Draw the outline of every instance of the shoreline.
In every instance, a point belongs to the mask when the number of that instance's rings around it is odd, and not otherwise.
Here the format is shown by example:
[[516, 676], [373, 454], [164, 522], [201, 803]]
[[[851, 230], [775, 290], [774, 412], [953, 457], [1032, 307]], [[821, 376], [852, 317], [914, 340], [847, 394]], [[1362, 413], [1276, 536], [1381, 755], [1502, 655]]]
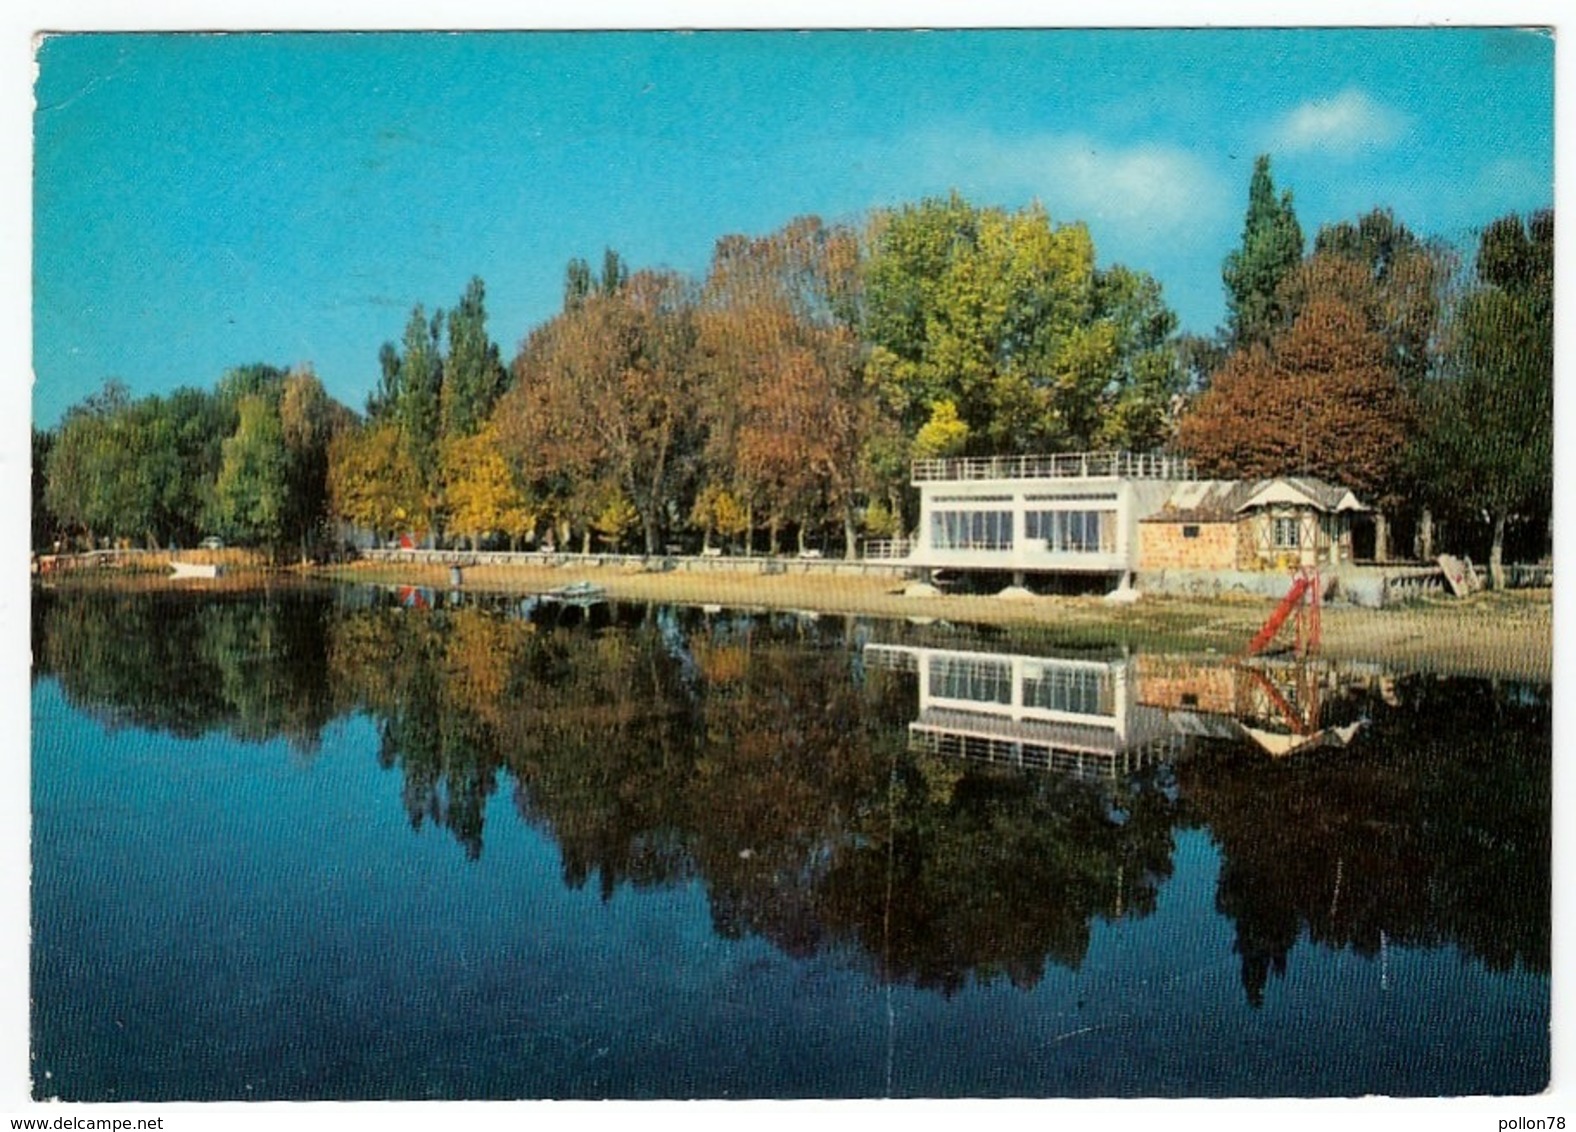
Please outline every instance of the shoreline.
[[[1268, 599], [1241, 597], [1194, 598], [1146, 596], [1131, 604], [1113, 604], [1098, 596], [1009, 598], [975, 595], [904, 597], [902, 580], [888, 577], [726, 572], [653, 572], [615, 566], [509, 566], [467, 566], [458, 590], [463, 593], [534, 595], [578, 581], [595, 582], [614, 601], [783, 611], [981, 626], [1031, 638], [1020, 643], [1097, 650], [1143, 649], [1228, 656], [1239, 655], [1274, 607]], [[1340, 605], [1323, 607], [1321, 654], [1335, 660], [1372, 662], [1428, 673], [1552, 682], [1553, 608], [1550, 590], [1520, 590], [1455, 598], [1424, 598], [1403, 606], [1376, 610]], [[78, 572], [44, 584], [54, 588], [230, 594], [282, 586], [334, 583], [419, 586], [451, 591], [447, 566], [365, 563], [331, 567], [234, 570], [219, 580], [183, 579], [155, 573]]]
[[[1268, 599], [1145, 597], [1131, 604], [1113, 604], [1100, 597], [1037, 597], [1018, 599], [973, 595], [902, 597], [903, 581], [887, 577], [717, 572], [652, 572], [613, 566], [510, 566], [465, 567], [460, 592], [536, 595], [576, 581], [595, 582], [612, 600], [799, 611], [903, 620], [924, 619], [1031, 632], [1079, 647], [1145, 647], [1227, 655], [1240, 653], [1274, 607]], [[1551, 681], [1553, 643], [1551, 590], [1528, 590], [1420, 600], [1404, 606], [1379, 610], [1337, 605], [1322, 610], [1322, 654], [1333, 659], [1382, 662], [1436, 673]], [[446, 566], [358, 564], [309, 572], [325, 580], [452, 589]]]

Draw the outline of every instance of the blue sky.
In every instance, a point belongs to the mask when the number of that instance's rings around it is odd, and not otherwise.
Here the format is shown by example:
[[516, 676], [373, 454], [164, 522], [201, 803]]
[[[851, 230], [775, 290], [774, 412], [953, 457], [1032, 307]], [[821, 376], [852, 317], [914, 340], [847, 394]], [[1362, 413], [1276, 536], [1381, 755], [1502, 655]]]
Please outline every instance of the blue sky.
[[1462, 241], [1495, 216], [1553, 205], [1553, 39], [1536, 33], [1476, 29], [1124, 30], [1088, 31], [187, 35], [64, 35], [41, 43], [34, 120], [34, 420], [46, 426], [112, 376], [140, 394], [211, 384], [231, 365], [311, 363], [334, 396], [359, 409], [376, 380], [379, 344], [399, 337], [412, 305], [451, 306], [474, 274], [487, 281], [490, 331], [510, 357], [523, 336], [558, 309], [566, 260], [616, 247], [631, 264], [703, 272], [717, 236], [766, 232], [805, 212], [837, 220], [956, 188], [977, 204], [1044, 203], [1054, 220], [1088, 222], [1101, 260], [1153, 272], [1188, 330], [1210, 332], [1224, 315], [1219, 264], [1239, 237], [1253, 155], [1270, 152], [1277, 186], [1291, 189], [1304, 231], [1384, 205], [1417, 231]]

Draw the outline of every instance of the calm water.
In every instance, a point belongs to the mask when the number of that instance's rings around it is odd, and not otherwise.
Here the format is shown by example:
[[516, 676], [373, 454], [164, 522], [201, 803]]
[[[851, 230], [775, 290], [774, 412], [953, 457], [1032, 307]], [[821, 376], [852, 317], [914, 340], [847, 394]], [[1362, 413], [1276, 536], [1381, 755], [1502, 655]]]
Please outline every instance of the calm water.
[[1247, 669], [1196, 658], [1068, 650], [963, 628], [685, 609], [565, 610], [369, 589], [231, 597], [34, 594], [32, 1051], [36, 1095], [73, 1099], [1300, 1095], [1530, 1093], [1549, 1081], [1550, 689], [1286, 662]]

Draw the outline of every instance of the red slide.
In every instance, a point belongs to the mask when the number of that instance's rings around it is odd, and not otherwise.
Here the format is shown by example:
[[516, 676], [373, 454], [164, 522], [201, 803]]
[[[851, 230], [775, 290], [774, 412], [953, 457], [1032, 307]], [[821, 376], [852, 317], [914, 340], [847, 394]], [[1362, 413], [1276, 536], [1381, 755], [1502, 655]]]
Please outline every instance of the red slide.
[[1307, 575], [1297, 577], [1286, 595], [1249, 644], [1245, 655], [1254, 656], [1264, 649], [1275, 636], [1305, 594], [1314, 579]]

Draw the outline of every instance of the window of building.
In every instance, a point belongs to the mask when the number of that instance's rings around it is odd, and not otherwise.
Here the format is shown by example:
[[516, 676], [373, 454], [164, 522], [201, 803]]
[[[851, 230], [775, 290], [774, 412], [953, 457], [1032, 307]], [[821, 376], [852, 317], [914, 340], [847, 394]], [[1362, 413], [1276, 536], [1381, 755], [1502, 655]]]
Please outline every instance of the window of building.
[[1272, 518], [1272, 546], [1278, 549], [1296, 549], [1300, 547], [1300, 520], [1296, 517], [1278, 517]]
[[1010, 663], [1003, 661], [940, 656], [932, 656], [929, 662], [928, 674], [930, 694], [934, 697], [980, 703], [1010, 704], [1012, 700], [1012, 673]]
[[1102, 669], [1057, 667], [1027, 673], [1024, 682], [1024, 705], [1050, 711], [1095, 716], [1112, 714], [1112, 699], [1109, 672]]
[[1197, 525], [1184, 525], [1182, 528], [1182, 537], [1186, 539], [1197, 539], [1200, 535], [1200, 527]]
[[1012, 511], [949, 511], [931, 512], [931, 544], [934, 549], [968, 549], [1007, 550], [1013, 547]]
[[1112, 511], [1100, 511], [1038, 510], [1025, 512], [1025, 538], [1046, 540], [1047, 550], [1055, 552], [1098, 553], [1115, 553], [1116, 513]]

